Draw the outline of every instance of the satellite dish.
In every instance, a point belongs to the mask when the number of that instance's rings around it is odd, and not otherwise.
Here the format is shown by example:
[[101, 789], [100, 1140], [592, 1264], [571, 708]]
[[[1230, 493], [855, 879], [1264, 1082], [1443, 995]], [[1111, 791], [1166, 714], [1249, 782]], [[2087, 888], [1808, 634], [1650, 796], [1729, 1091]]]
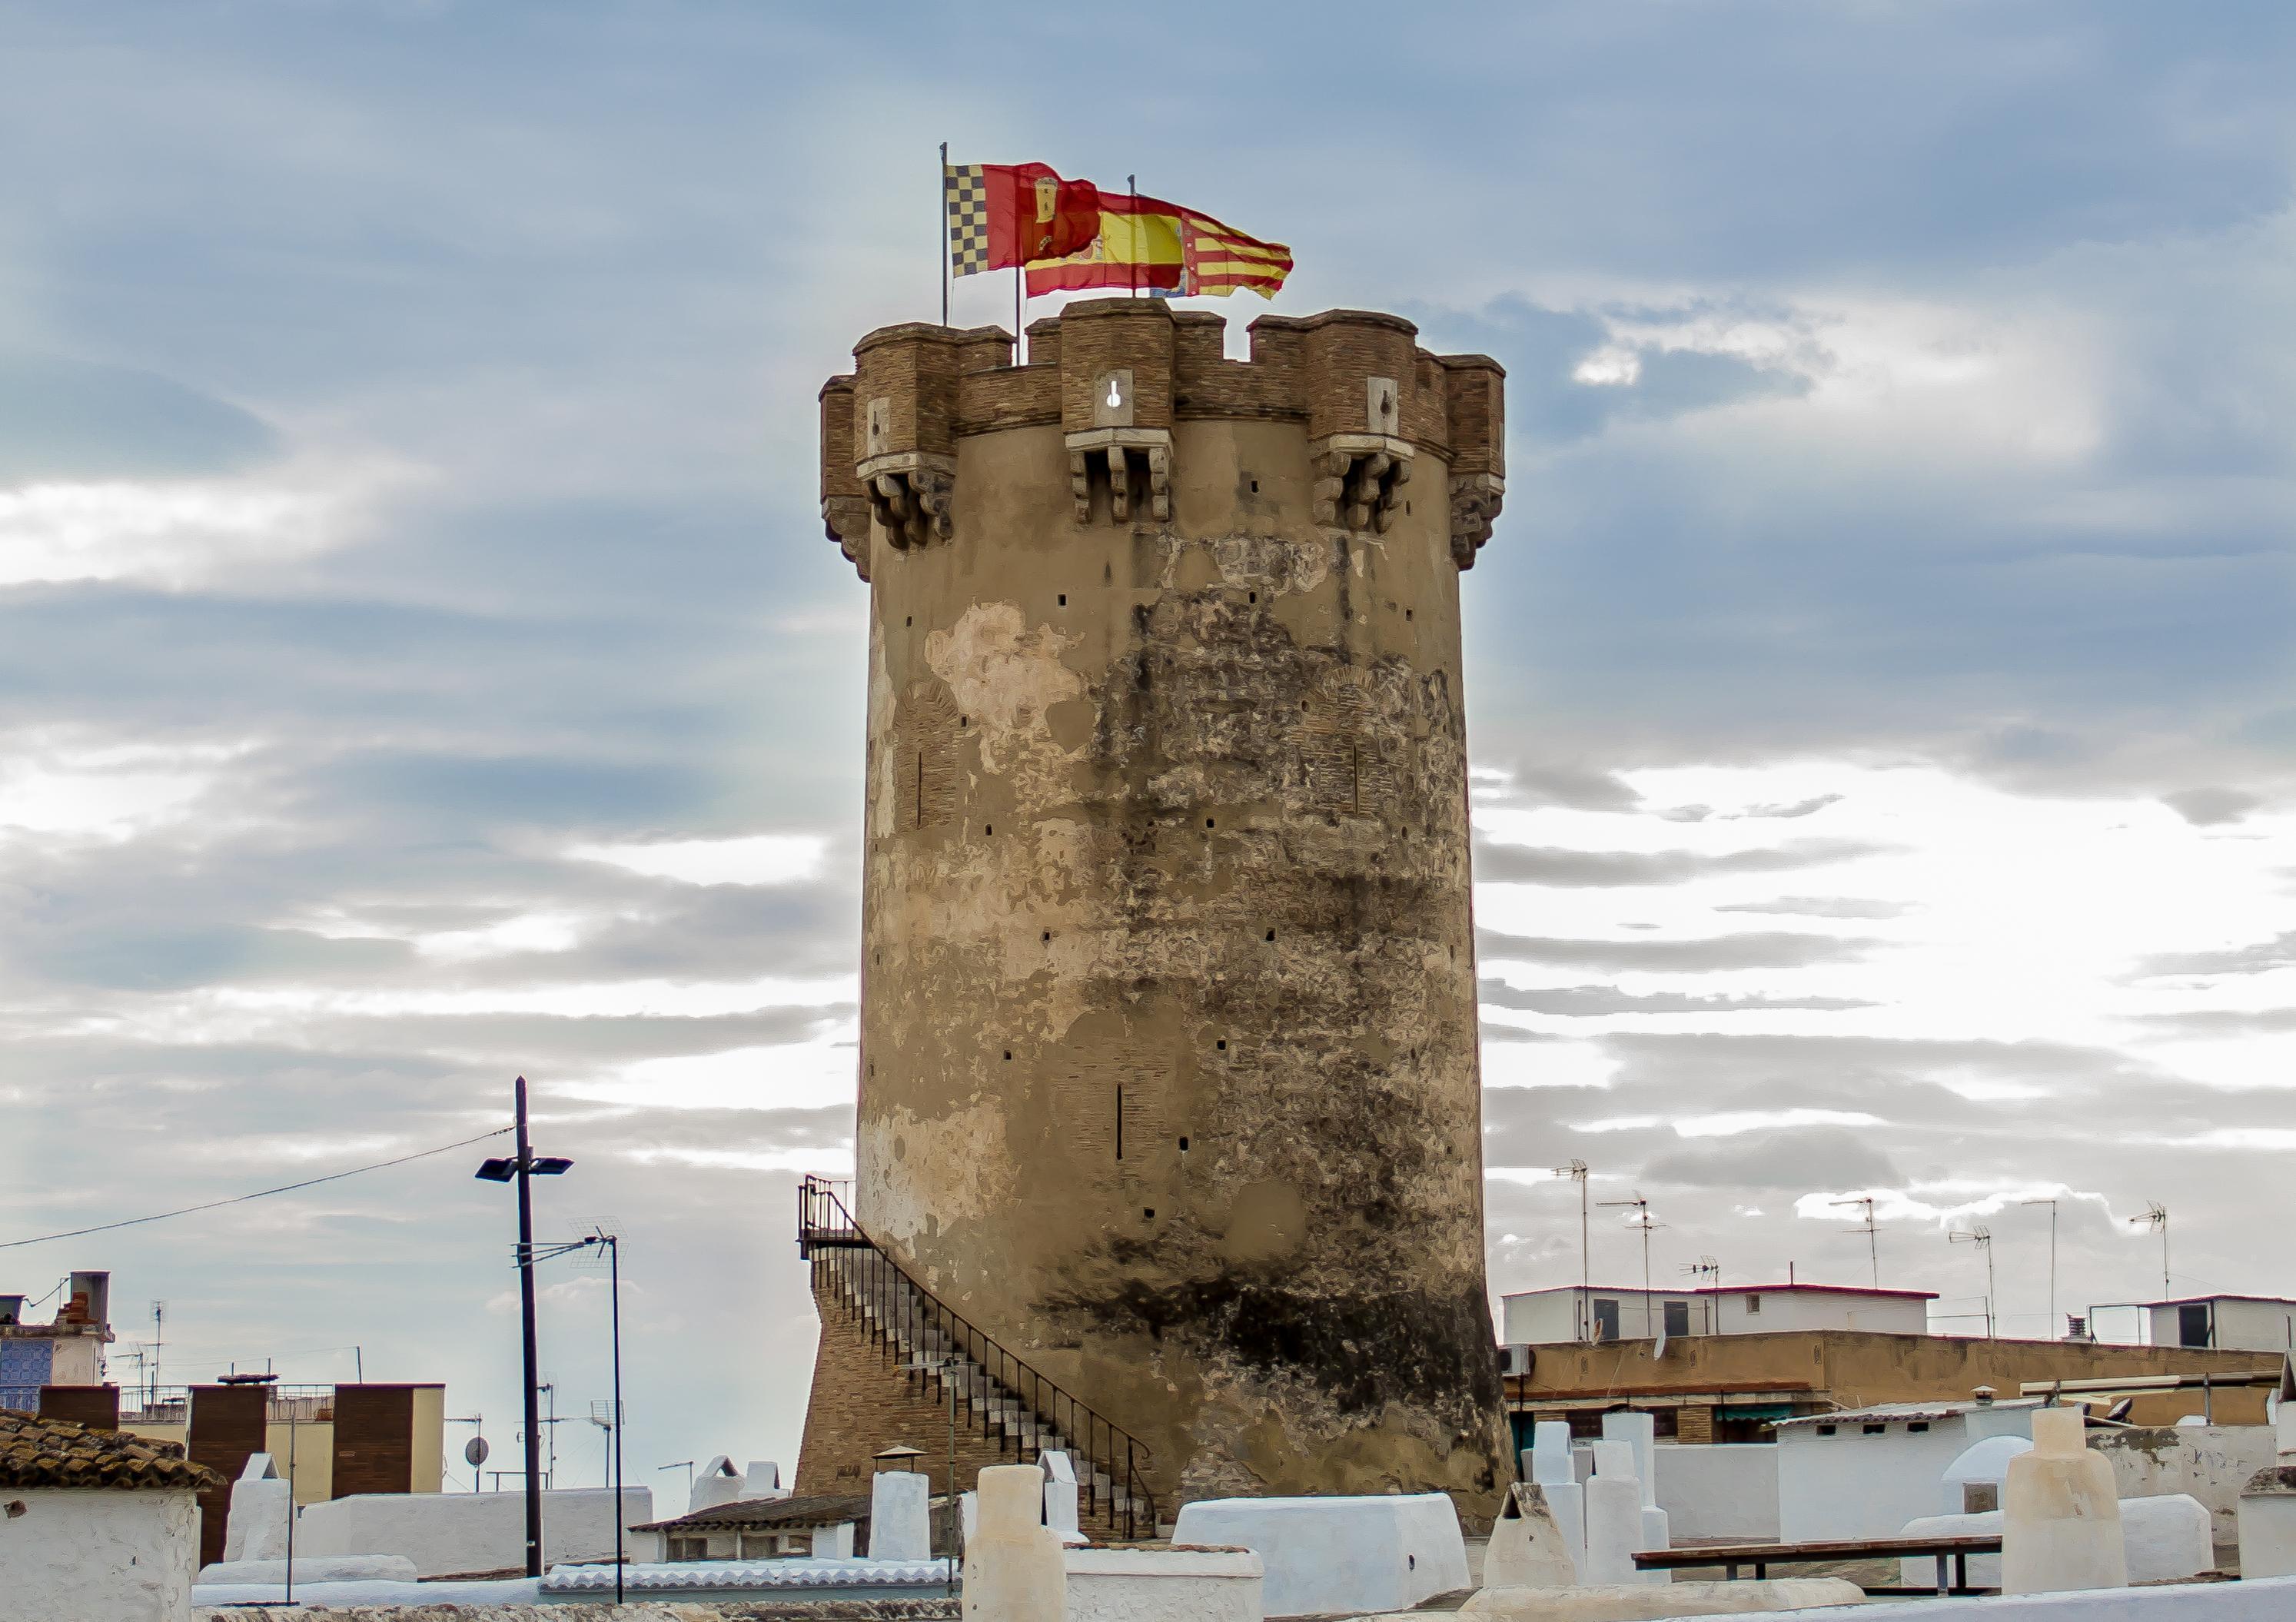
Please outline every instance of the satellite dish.
[[466, 1462], [473, 1468], [482, 1464], [488, 1456], [490, 1450], [488, 1443], [483, 1437], [474, 1435], [466, 1445], [463, 1454]]

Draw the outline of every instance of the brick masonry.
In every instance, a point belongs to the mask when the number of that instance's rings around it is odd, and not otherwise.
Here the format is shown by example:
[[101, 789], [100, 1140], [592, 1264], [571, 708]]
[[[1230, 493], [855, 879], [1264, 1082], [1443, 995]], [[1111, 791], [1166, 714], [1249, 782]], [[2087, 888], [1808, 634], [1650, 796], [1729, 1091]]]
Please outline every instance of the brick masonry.
[[[873, 1340], [835, 1298], [817, 1293], [816, 1303], [823, 1323], [794, 1487], [797, 1495], [866, 1493], [874, 1470], [873, 1454], [898, 1443], [921, 1448], [926, 1456], [915, 1462], [920, 1473], [930, 1475], [936, 1494], [948, 1490], [948, 1411], [931, 1383], [903, 1375], [887, 1348]], [[1017, 1462], [1012, 1452], [980, 1436], [978, 1417], [959, 1404], [957, 1455], [959, 1490], [969, 1489], [981, 1467]]]

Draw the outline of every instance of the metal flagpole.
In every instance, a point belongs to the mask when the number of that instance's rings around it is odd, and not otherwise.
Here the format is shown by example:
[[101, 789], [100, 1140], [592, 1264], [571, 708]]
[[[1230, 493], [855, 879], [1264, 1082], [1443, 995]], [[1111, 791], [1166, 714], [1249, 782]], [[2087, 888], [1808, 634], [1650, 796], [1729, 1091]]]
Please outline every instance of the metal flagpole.
[[1129, 289], [1128, 296], [1136, 296], [1138, 291], [1137, 282], [1138, 254], [1141, 250], [1141, 234], [1138, 224], [1136, 175], [1128, 175], [1128, 188], [1132, 210], [1129, 217], [1130, 254], [1128, 263]]
[[1023, 305], [1025, 266], [1015, 265], [1015, 320], [1013, 351], [1013, 364], [1017, 366], [1022, 363], [1023, 316]]
[[948, 143], [945, 141], [939, 144], [940, 171], [939, 180], [942, 199], [939, 233], [939, 253], [943, 259], [943, 273], [941, 294], [941, 324], [945, 327], [949, 324], [951, 266], [949, 258], [947, 225], [948, 199], [947, 156]]

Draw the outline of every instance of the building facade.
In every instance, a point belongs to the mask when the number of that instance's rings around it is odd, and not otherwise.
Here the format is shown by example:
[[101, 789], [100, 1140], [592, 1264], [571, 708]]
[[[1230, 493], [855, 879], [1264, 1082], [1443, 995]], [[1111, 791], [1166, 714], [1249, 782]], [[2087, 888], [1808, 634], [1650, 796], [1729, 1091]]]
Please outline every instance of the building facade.
[[[2137, 1304], [2146, 1319], [2148, 1343], [2156, 1346], [2212, 1348], [2276, 1353], [2296, 1353], [2296, 1301], [2284, 1298], [2224, 1295], [2153, 1301]], [[2097, 1312], [2108, 1309], [2091, 1307], [2091, 1322]]]
[[1508, 1346], [1566, 1342], [1833, 1329], [1918, 1334], [1927, 1332], [1927, 1304], [1938, 1297], [1931, 1292], [1796, 1283], [1777, 1285], [1717, 1286], [1671, 1291], [1632, 1288], [1567, 1286], [1504, 1296], [1501, 1338]]
[[[1505, 1455], [1483, 1267], [1479, 1081], [1459, 596], [1503, 491], [1502, 371], [1486, 357], [1431, 355], [1405, 320], [1361, 311], [1254, 321], [1249, 362], [1223, 359], [1222, 320], [1152, 299], [1099, 299], [1032, 325], [1028, 365], [1012, 365], [1006, 332], [911, 325], [873, 332], [822, 394], [824, 516], [871, 591], [861, 1063], [854, 1217], [906, 1274], [1007, 1355], [1145, 1445], [1158, 1495], [1495, 1488]], [[817, 1378], [805, 1446], [798, 1490], [832, 1491], [882, 1445]]]
[[1781, 1422], [1874, 1404], [1967, 1401], [1980, 1386], [1993, 1389], [2005, 1401], [2049, 1383], [2112, 1382], [2112, 1392], [2133, 1398], [2129, 1423], [2168, 1426], [2206, 1405], [2217, 1423], [2263, 1423], [2266, 1385], [2243, 1384], [2213, 1391], [2168, 1389], [2162, 1376], [2254, 1375], [2272, 1360], [2254, 1352], [1819, 1330], [1772, 1333], [1693, 1336], [1667, 1341], [1629, 1339], [1612, 1345], [1543, 1345], [1526, 1348], [1528, 1367], [1505, 1378], [1510, 1414], [1521, 1446], [1538, 1420], [1567, 1420], [1577, 1435], [1599, 1436], [1603, 1414], [1622, 1409], [1652, 1413], [1658, 1436], [1683, 1443], [1767, 1441]]

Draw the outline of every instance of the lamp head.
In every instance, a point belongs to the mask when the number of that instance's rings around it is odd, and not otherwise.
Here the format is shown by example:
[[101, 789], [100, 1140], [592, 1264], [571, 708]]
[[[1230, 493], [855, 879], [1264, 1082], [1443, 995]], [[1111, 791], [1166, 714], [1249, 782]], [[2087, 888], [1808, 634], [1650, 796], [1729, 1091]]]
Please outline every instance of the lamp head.
[[492, 1157], [483, 1161], [475, 1175], [478, 1179], [504, 1183], [510, 1183], [515, 1176], [515, 1162], [508, 1159]]

